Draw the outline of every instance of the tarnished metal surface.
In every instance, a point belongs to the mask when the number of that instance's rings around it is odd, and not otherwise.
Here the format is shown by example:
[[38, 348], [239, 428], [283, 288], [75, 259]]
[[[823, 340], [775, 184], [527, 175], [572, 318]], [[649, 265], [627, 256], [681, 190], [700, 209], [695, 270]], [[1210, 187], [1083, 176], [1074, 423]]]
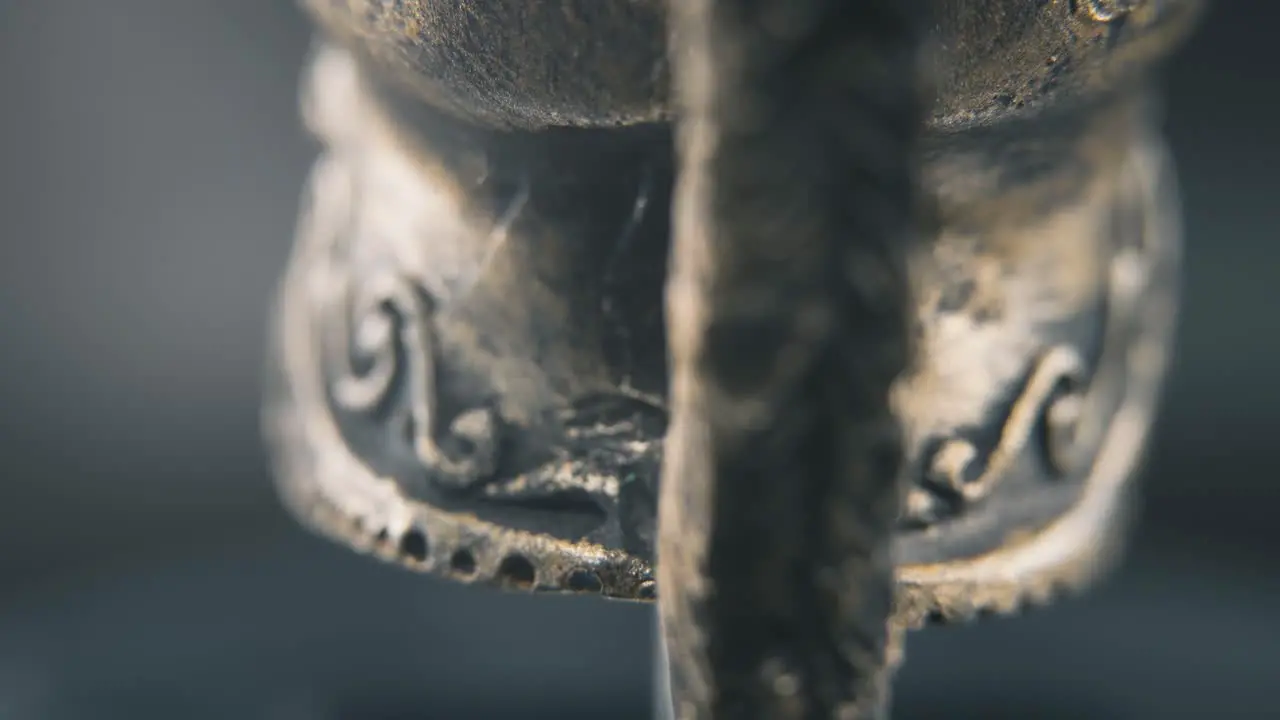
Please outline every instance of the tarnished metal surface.
[[[446, 524], [431, 535], [424, 567], [448, 570], [454, 551], [471, 552], [477, 578], [495, 578], [506, 553], [525, 555], [537, 569], [537, 585], [554, 589], [598, 586], [612, 596], [649, 595], [657, 462], [665, 426], [661, 295], [666, 243], [663, 212], [671, 187], [667, 137], [645, 127], [618, 155], [525, 166], [530, 174], [511, 176], [493, 155], [479, 182], [425, 153], [372, 99], [349, 55], [329, 48], [316, 56], [309, 105], [310, 123], [331, 148], [314, 172], [300, 241], [282, 291], [277, 334], [281, 398], [271, 406], [270, 427], [282, 434], [283, 482], [312, 509], [345, 518], [326, 527], [363, 526], [353, 537], [370, 544], [385, 532], [390, 547], [417, 522]], [[1017, 172], [1014, 188], [990, 155], [1014, 146], [1017, 137], [965, 152], [938, 153], [928, 167], [942, 227], [914, 260], [922, 362], [896, 389], [897, 408], [908, 431], [908, 473], [915, 479], [897, 546], [908, 588], [928, 589], [935, 565], [997, 551], [1014, 529], [1030, 537], [1079, 503], [1104, 450], [1128, 454], [1109, 445], [1114, 417], [1146, 401], [1159, 353], [1134, 354], [1133, 345], [1162, 344], [1176, 242], [1166, 164], [1138, 101], [1128, 100], [1083, 122], [1063, 122], [1060, 156], [1043, 178]], [[552, 200], [591, 196], [598, 211], [577, 216]], [[333, 349], [349, 331], [353, 357]]]
[[[580, 592], [641, 601], [654, 598], [657, 502], [670, 403], [663, 293], [670, 251], [675, 159], [661, 3], [334, 3], [307, 3], [329, 35], [313, 55], [304, 91], [304, 116], [325, 149], [312, 174], [294, 255], [279, 290], [266, 417], [282, 493], [301, 518], [323, 532], [406, 567], [514, 589]], [[937, 19], [928, 41], [934, 108], [920, 145], [921, 236], [906, 257], [913, 361], [889, 388], [890, 411], [901, 430], [903, 505], [893, 532], [893, 630], [1017, 609], [1088, 582], [1110, 561], [1161, 383], [1176, 309], [1179, 239], [1173, 172], [1161, 143], [1149, 79], [1155, 63], [1184, 34], [1200, 5], [1193, 0], [933, 1]]]
[[[392, 3], [381, 0], [302, 0], [323, 28], [370, 60], [377, 73], [452, 114], [487, 126], [516, 128], [603, 127], [670, 120], [670, 75], [665, 36], [666, 0], [408, 0]], [[929, 66], [937, 86], [932, 123], [938, 127], [964, 126], [1030, 113], [1060, 98], [1099, 91], [1159, 58], [1187, 31], [1195, 15], [1197, 0], [931, 0], [934, 19]]]

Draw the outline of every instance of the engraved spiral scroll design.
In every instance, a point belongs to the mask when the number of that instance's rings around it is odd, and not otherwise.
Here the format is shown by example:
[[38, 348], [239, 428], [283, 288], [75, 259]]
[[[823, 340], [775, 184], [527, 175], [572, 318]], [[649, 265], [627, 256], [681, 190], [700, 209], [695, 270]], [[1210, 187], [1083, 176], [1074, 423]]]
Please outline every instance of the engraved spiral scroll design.
[[929, 525], [956, 508], [975, 504], [991, 495], [1029, 445], [1035, 441], [1038, 429], [1043, 429], [1042, 447], [1051, 470], [1058, 475], [1068, 472], [1078, 424], [1084, 404], [1085, 362], [1076, 349], [1066, 345], [1053, 346], [1039, 357], [1004, 419], [995, 446], [986, 454], [972, 439], [956, 436], [942, 440], [928, 458], [922, 486], [909, 490], [903, 520], [912, 525]]
[[454, 486], [467, 486], [495, 472], [497, 449], [497, 421], [488, 408], [474, 408], [454, 417], [445, 435], [459, 450], [451, 454], [441, 447], [440, 438], [436, 359], [437, 345], [433, 324], [433, 300], [412, 280], [399, 273], [387, 271], [372, 274], [349, 287], [328, 334], [327, 353], [336, 376], [330, 385], [334, 405], [345, 411], [367, 415], [384, 412], [397, 396], [403, 398], [403, 407], [396, 409], [395, 426], [403, 427], [415, 457], [437, 483]]

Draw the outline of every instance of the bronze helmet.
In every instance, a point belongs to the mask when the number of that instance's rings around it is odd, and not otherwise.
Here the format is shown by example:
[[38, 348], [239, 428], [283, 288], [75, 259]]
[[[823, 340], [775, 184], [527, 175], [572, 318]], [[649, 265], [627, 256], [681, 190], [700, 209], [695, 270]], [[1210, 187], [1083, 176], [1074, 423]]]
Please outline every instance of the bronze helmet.
[[[303, 115], [324, 149], [310, 177], [296, 244], [275, 308], [266, 420], [282, 495], [300, 518], [323, 533], [386, 560], [464, 581], [639, 600], [653, 599], [658, 480], [668, 416], [668, 351], [663, 312], [675, 174], [665, 0], [418, 0], [410, 2], [307, 0], [321, 33], [304, 82]], [[908, 492], [895, 537], [898, 618], [905, 626], [1012, 610], [1088, 582], [1110, 558], [1162, 383], [1178, 301], [1179, 215], [1173, 170], [1160, 136], [1156, 71], [1195, 22], [1197, 0], [933, 0], [926, 66], [935, 83], [921, 151], [929, 233], [908, 259], [918, 358], [892, 389], [892, 407], [903, 428]]]

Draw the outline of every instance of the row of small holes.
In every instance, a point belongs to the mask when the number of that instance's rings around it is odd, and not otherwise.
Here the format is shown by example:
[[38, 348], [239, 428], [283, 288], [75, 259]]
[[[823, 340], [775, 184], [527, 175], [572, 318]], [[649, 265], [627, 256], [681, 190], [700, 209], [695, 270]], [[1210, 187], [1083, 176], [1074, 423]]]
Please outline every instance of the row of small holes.
[[[531, 561], [523, 555], [512, 554], [505, 557], [499, 565], [498, 572], [501, 582], [510, 587], [525, 589], [532, 587], [536, 581], [536, 569]], [[419, 564], [426, 562], [431, 547], [427, 535], [419, 528], [411, 528], [400, 537], [398, 544], [398, 552], [400, 556], [414, 563]], [[574, 592], [597, 593], [602, 591], [603, 584], [599, 576], [593, 571], [581, 569], [572, 572], [566, 579], [566, 587]], [[464, 548], [455, 551], [451, 556], [449, 562], [450, 571], [461, 577], [470, 577], [476, 572], [477, 564], [475, 557], [471, 551]], [[654, 596], [653, 582], [649, 580], [639, 588], [638, 597], [650, 599]], [[389, 540], [388, 532], [384, 528], [375, 535], [375, 542], [381, 546], [386, 546]]]
[[[501, 563], [498, 572], [504, 583], [510, 586], [521, 588], [532, 587], [536, 579], [536, 569], [528, 559], [520, 555], [508, 555]], [[425, 563], [429, 555], [430, 545], [427, 535], [419, 528], [412, 528], [401, 536], [398, 545], [399, 555], [415, 564]], [[475, 573], [477, 565], [474, 555], [468, 549], [458, 549], [451, 555], [449, 563], [451, 571], [460, 576], [469, 577]], [[377, 540], [380, 544], [387, 542], [387, 535], [385, 530], [378, 533]]]

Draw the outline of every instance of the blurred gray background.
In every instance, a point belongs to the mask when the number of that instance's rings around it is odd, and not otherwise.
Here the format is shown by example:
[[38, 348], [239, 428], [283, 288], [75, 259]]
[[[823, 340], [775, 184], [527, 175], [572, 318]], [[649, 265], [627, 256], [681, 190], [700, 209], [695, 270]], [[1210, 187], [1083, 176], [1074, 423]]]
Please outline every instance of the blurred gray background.
[[[651, 616], [645, 607], [568, 599], [508, 597], [393, 571], [304, 534], [277, 507], [266, 472], [257, 415], [265, 308], [291, 241], [299, 190], [316, 147], [299, 129], [295, 87], [310, 32], [288, 0], [0, 0], [0, 720], [171, 719], [647, 718]], [[1280, 718], [1280, 485], [1277, 481], [1280, 332], [1280, 106], [1272, 5], [1225, 0], [1170, 71], [1168, 128], [1181, 168], [1189, 235], [1187, 303], [1179, 357], [1147, 480], [1144, 524], [1125, 570], [1095, 593], [1025, 618], [922, 634], [913, 640], [899, 688], [901, 718]]]

